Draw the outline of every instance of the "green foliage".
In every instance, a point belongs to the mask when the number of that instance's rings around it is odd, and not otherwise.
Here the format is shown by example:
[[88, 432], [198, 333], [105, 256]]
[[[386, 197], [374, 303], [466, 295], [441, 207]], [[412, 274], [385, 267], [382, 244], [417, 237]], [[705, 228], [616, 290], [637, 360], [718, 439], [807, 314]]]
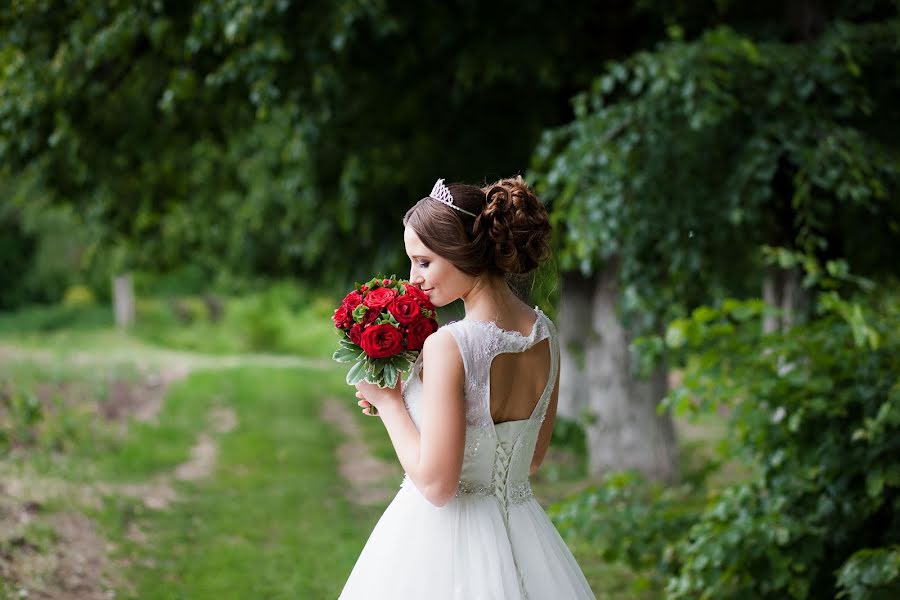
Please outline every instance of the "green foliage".
[[37, 334], [65, 329], [80, 330], [87, 330], [107, 328], [113, 326], [113, 317], [112, 310], [109, 306], [101, 305], [90, 307], [78, 307], [58, 305], [25, 308], [11, 313], [0, 313], [0, 335]]
[[896, 63], [899, 21], [895, 18], [875, 23], [834, 23], [816, 40], [801, 44], [756, 41], [726, 28], [714, 29], [691, 41], [676, 39], [607, 66], [590, 89], [575, 98], [575, 121], [546, 133], [534, 156], [532, 169], [539, 194], [554, 201], [553, 221], [563, 232], [559, 250], [563, 269], [579, 269], [587, 274], [612, 260], [620, 260], [624, 310], [632, 315], [650, 314], [666, 322], [713, 298], [759, 289], [762, 245], [800, 251], [822, 263], [835, 256], [845, 257], [856, 273], [891, 270], [871, 249], [896, 248], [900, 213], [893, 199], [900, 189], [900, 151], [895, 98], [900, 92]]
[[81, 372], [59, 369], [49, 372], [12, 360], [0, 365], [0, 453], [14, 455], [38, 451], [61, 452], [71, 450], [75, 445], [92, 439], [96, 431], [96, 411], [109, 395], [108, 383], [114, 379], [122, 380], [130, 374], [124, 371], [103, 371], [86, 376]]
[[900, 596], [900, 545], [875, 550], [867, 549], [861, 550], [852, 555], [840, 569], [838, 573], [838, 580], [841, 591], [837, 598], [848, 598], [852, 600], [888, 600]]
[[334, 337], [329, 311], [335, 300], [290, 282], [267, 282], [264, 290], [232, 296], [178, 296], [170, 298], [144, 298], [137, 301], [135, 334], [145, 340], [169, 347], [214, 354], [259, 352], [292, 354], [303, 356], [324, 358], [331, 355]]
[[[758, 478], [725, 490], [712, 500], [688, 534], [678, 544], [675, 553], [681, 566], [666, 588], [670, 598], [831, 598], [840, 590], [858, 589], [868, 581], [866, 554], [851, 558], [862, 549], [883, 550], [900, 543], [900, 335], [900, 305], [895, 297], [887, 296], [856, 305], [867, 327], [881, 341], [875, 348], [853, 331], [857, 325], [841, 311], [829, 311], [815, 321], [782, 334], [762, 336], [757, 321], [760, 304], [732, 302], [718, 309], [695, 310], [692, 318], [670, 327], [669, 344], [690, 349], [681, 389], [670, 395], [665, 404], [681, 412], [703, 411], [725, 404], [733, 410], [727, 451], [754, 465]], [[884, 567], [890, 560], [878, 558], [883, 578], [873, 581], [873, 588], [896, 586], [900, 581]], [[673, 328], [685, 333], [671, 336]]]
[[63, 296], [62, 302], [63, 306], [72, 307], [86, 307], [96, 305], [96, 299], [94, 294], [89, 288], [83, 285], [74, 285], [67, 288]]
[[[669, 364], [682, 364], [681, 383], [661, 404], [660, 410], [671, 408], [679, 418], [728, 413], [728, 432], [719, 444], [709, 466], [686, 478], [684, 486], [663, 490], [649, 488], [627, 475], [614, 475], [555, 510], [561, 532], [600, 545], [605, 560], [628, 564], [673, 599], [786, 598], [893, 598], [900, 586], [897, 552], [900, 536], [900, 350], [900, 298], [894, 286], [848, 300], [830, 292], [820, 295], [816, 319], [782, 333], [762, 335], [760, 317], [771, 309], [759, 300], [732, 300], [695, 309], [688, 318], [673, 321], [663, 336], [638, 341], [643, 355], [663, 351]], [[707, 476], [726, 460], [737, 461], [746, 473], [738, 481], [702, 494]]]
[[[89, 258], [110, 272], [129, 266], [174, 269], [193, 261], [209, 273], [223, 269], [276, 277], [309, 276], [345, 282], [388, 262], [401, 265], [399, 218], [442, 172], [458, 180], [481, 180], [490, 173], [506, 174], [520, 171], [542, 129], [566, 113], [569, 90], [587, 84], [598, 58], [659, 37], [660, 27], [646, 28], [635, 12], [616, 6], [599, 12], [595, 2], [581, 1], [560, 12], [554, 3], [474, 3], [462, 9], [433, 4], [370, 2], [304, 3], [296, 0], [155, 2], [112, 4], [99, 0], [59, 5], [21, 1], [0, 7], [0, 176], [26, 176], [38, 180], [52, 202], [70, 205], [102, 229]], [[497, 22], [514, 34], [500, 40], [482, 33]]]
[[0, 175], [0, 310], [13, 310], [28, 304], [43, 303], [55, 303], [61, 300], [68, 286], [81, 282], [78, 276], [86, 274], [83, 258], [90, 248], [92, 230], [71, 210], [50, 205], [44, 196], [44, 192], [26, 177], [7, 181]]
[[642, 575], [634, 583], [662, 589], [666, 575], [671, 573], [676, 565], [674, 545], [695, 521], [702, 507], [702, 498], [691, 485], [666, 487], [646, 481], [639, 473], [632, 471], [609, 473], [597, 484], [562, 504], [551, 507], [549, 513], [557, 527], [571, 540], [576, 539], [590, 543], [607, 563], [624, 563]]
[[587, 453], [587, 448], [585, 428], [578, 420], [557, 416], [554, 423], [553, 432], [550, 444], [554, 447], [570, 449], [580, 456], [585, 456]]

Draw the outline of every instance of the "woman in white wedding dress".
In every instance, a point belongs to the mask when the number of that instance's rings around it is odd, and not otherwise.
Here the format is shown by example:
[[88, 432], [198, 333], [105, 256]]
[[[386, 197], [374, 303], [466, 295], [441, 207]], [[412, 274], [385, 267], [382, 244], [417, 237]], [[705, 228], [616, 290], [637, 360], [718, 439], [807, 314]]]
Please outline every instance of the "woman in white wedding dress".
[[532, 272], [547, 256], [550, 227], [546, 210], [519, 176], [482, 188], [463, 185], [444, 186], [439, 179], [430, 195], [413, 206], [404, 217], [404, 243], [411, 262], [410, 277], [437, 307], [463, 298], [466, 318], [445, 325], [429, 337], [406, 381], [393, 390], [358, 383], [359, 405], [367, 415], [376, 407], [406, 473], [399, 491], [374, 528], [340, 595], [341, 600], [562, 600], [595, 598], [578, 564], [532, 493], [528, 478], [539, 468], [550, 442], [558, 398], [559, 348], [555, 326], [544, 314], [520, 301], [507, 284], [507, 275]]

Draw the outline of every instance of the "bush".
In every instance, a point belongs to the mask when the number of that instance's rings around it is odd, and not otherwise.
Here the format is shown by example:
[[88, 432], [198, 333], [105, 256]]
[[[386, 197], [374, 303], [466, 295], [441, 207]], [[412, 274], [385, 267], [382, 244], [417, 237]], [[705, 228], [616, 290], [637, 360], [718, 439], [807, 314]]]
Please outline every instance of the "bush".
[[607, 473], [600, 483], [580, 493], [563, 504], [549, 508], [548, 513], [562, 534], [572, 540], [576, 539], [585, 541], [598, 551], [606, 562], [626, 564], [639, 574], [634, 585], [663, 589], [666, 576], [673, 572], [674, 546], [696, 520], [702, 508], [702, 495], [691, 485], [666, 488], [660, 484], [649, 482], [637, 471]]
[[95, 296], [91, 289], [82, 285], [74, 285], [68, 287], [64, 294], [62, 302], [63, 306], [77, 308], [82, 307], [93, 306], [96, 302]]
[[[0, 374], [0, 452], [25, 451], [39, 448], [56, 452], [69, 449], [79, 440], [92, 435], [94, 417], [89, 406], [69, 404], [63, 396], [62, 387], [53, 392], [55, 385], [35, 382], [24, 369], [20, 372], [12, 368], [6, 368]], [[71, 388], [65, 388], [67, 393], [71, 393]]]
[[248, 349], [258, 351], [271, 351], [283, 348], [285, 333], [290, 326], [291, 309], [294, 304], [294, 299], [288, 286], [272, 286], [263, 293], [246, 300], [236, 315], [246, 340]]
[[758, 479], [729, 488], [715, 496], [674, 551], [680, 565], [666, 587], [669, 599], [736, 599], [833, 598], [838, 594], [858, 599], [884, 597], [884, 590], [896, 590], [900, 582], [894, 563], [900, 534], [900, 340], [897, 326], [900, 314], [896, 301], [869, 302], [870, 309], [826, 295], [821, 305], [829, 310], [817, 320], [783, 334], [759, 335], [759, 303], [728, 302], [720, 309], [702, 308], [690, 318], [673, 325], [681, 334], [668, 333], [669, 343], [691, 349], [681, 388], [666, 401], [681, 412], [726, 403], [734, 405], [730, 451], [751, 461], [759, 469]]
[[841, 589], [838, 597], [853, 600], [892, 600], [900, 597], [900, 546], [874, 550], [868, 548], [856, 552], [841, 568], [838, 574], [839, 585]]

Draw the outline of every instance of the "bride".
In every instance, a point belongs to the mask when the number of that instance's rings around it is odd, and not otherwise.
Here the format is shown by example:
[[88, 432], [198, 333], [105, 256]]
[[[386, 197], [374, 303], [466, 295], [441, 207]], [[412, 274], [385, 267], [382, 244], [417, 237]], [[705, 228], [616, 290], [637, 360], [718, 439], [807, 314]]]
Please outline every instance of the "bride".
[[405, 247], [411, 262], [410, 280], [438, 307], [463, 298], [466, 318], [446, 324], [428, 338], [406, 381], [391, 390], [363, 382], [357, 384], [359, 404], [368, 416], [376, 408], [406, 473], [400, 489], [374, 528], [343, 589], [340, 599], [517, 600], [591, 599], [595, 597], [575, 559], [533, 495], [528, 478], [539, 468], [550, 442], [558, 399], [559, 344], [554, 324], [541, 311], [520, 301], [507, 284], [507, 275], [529, 273], [548, 257], [550, 227], [546, 210], [521, 177], [504, 179], [484, 188], [436, 183], [429, 196], [416, 203], [403, 218]]

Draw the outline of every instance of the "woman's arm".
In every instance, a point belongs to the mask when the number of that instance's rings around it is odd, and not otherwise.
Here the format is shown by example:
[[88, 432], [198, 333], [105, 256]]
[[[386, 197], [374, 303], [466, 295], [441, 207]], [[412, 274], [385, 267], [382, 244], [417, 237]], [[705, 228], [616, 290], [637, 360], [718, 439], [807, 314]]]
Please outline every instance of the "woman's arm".
[[560, 373], [558, 369], [555, 383], [538, 437], [529, 471], [529, 475], [534, 475], [542, 463], [549, 446], [555, 421], [558, 402]]
[[422, 413], [421, 432], [417, 430], [402, 401], [399, 390], [382, 390], [371, 384], [357, 384], [364, 398], [376, 406], [402, 466], [421, 493], [435, 506], [442, 506], [455, 496], [462, 468], [465, 438], [464, 367], [458, 345], [449, 331], [439, 330], [426, 339], [422, 352], [425, 377], [422, 394]]

